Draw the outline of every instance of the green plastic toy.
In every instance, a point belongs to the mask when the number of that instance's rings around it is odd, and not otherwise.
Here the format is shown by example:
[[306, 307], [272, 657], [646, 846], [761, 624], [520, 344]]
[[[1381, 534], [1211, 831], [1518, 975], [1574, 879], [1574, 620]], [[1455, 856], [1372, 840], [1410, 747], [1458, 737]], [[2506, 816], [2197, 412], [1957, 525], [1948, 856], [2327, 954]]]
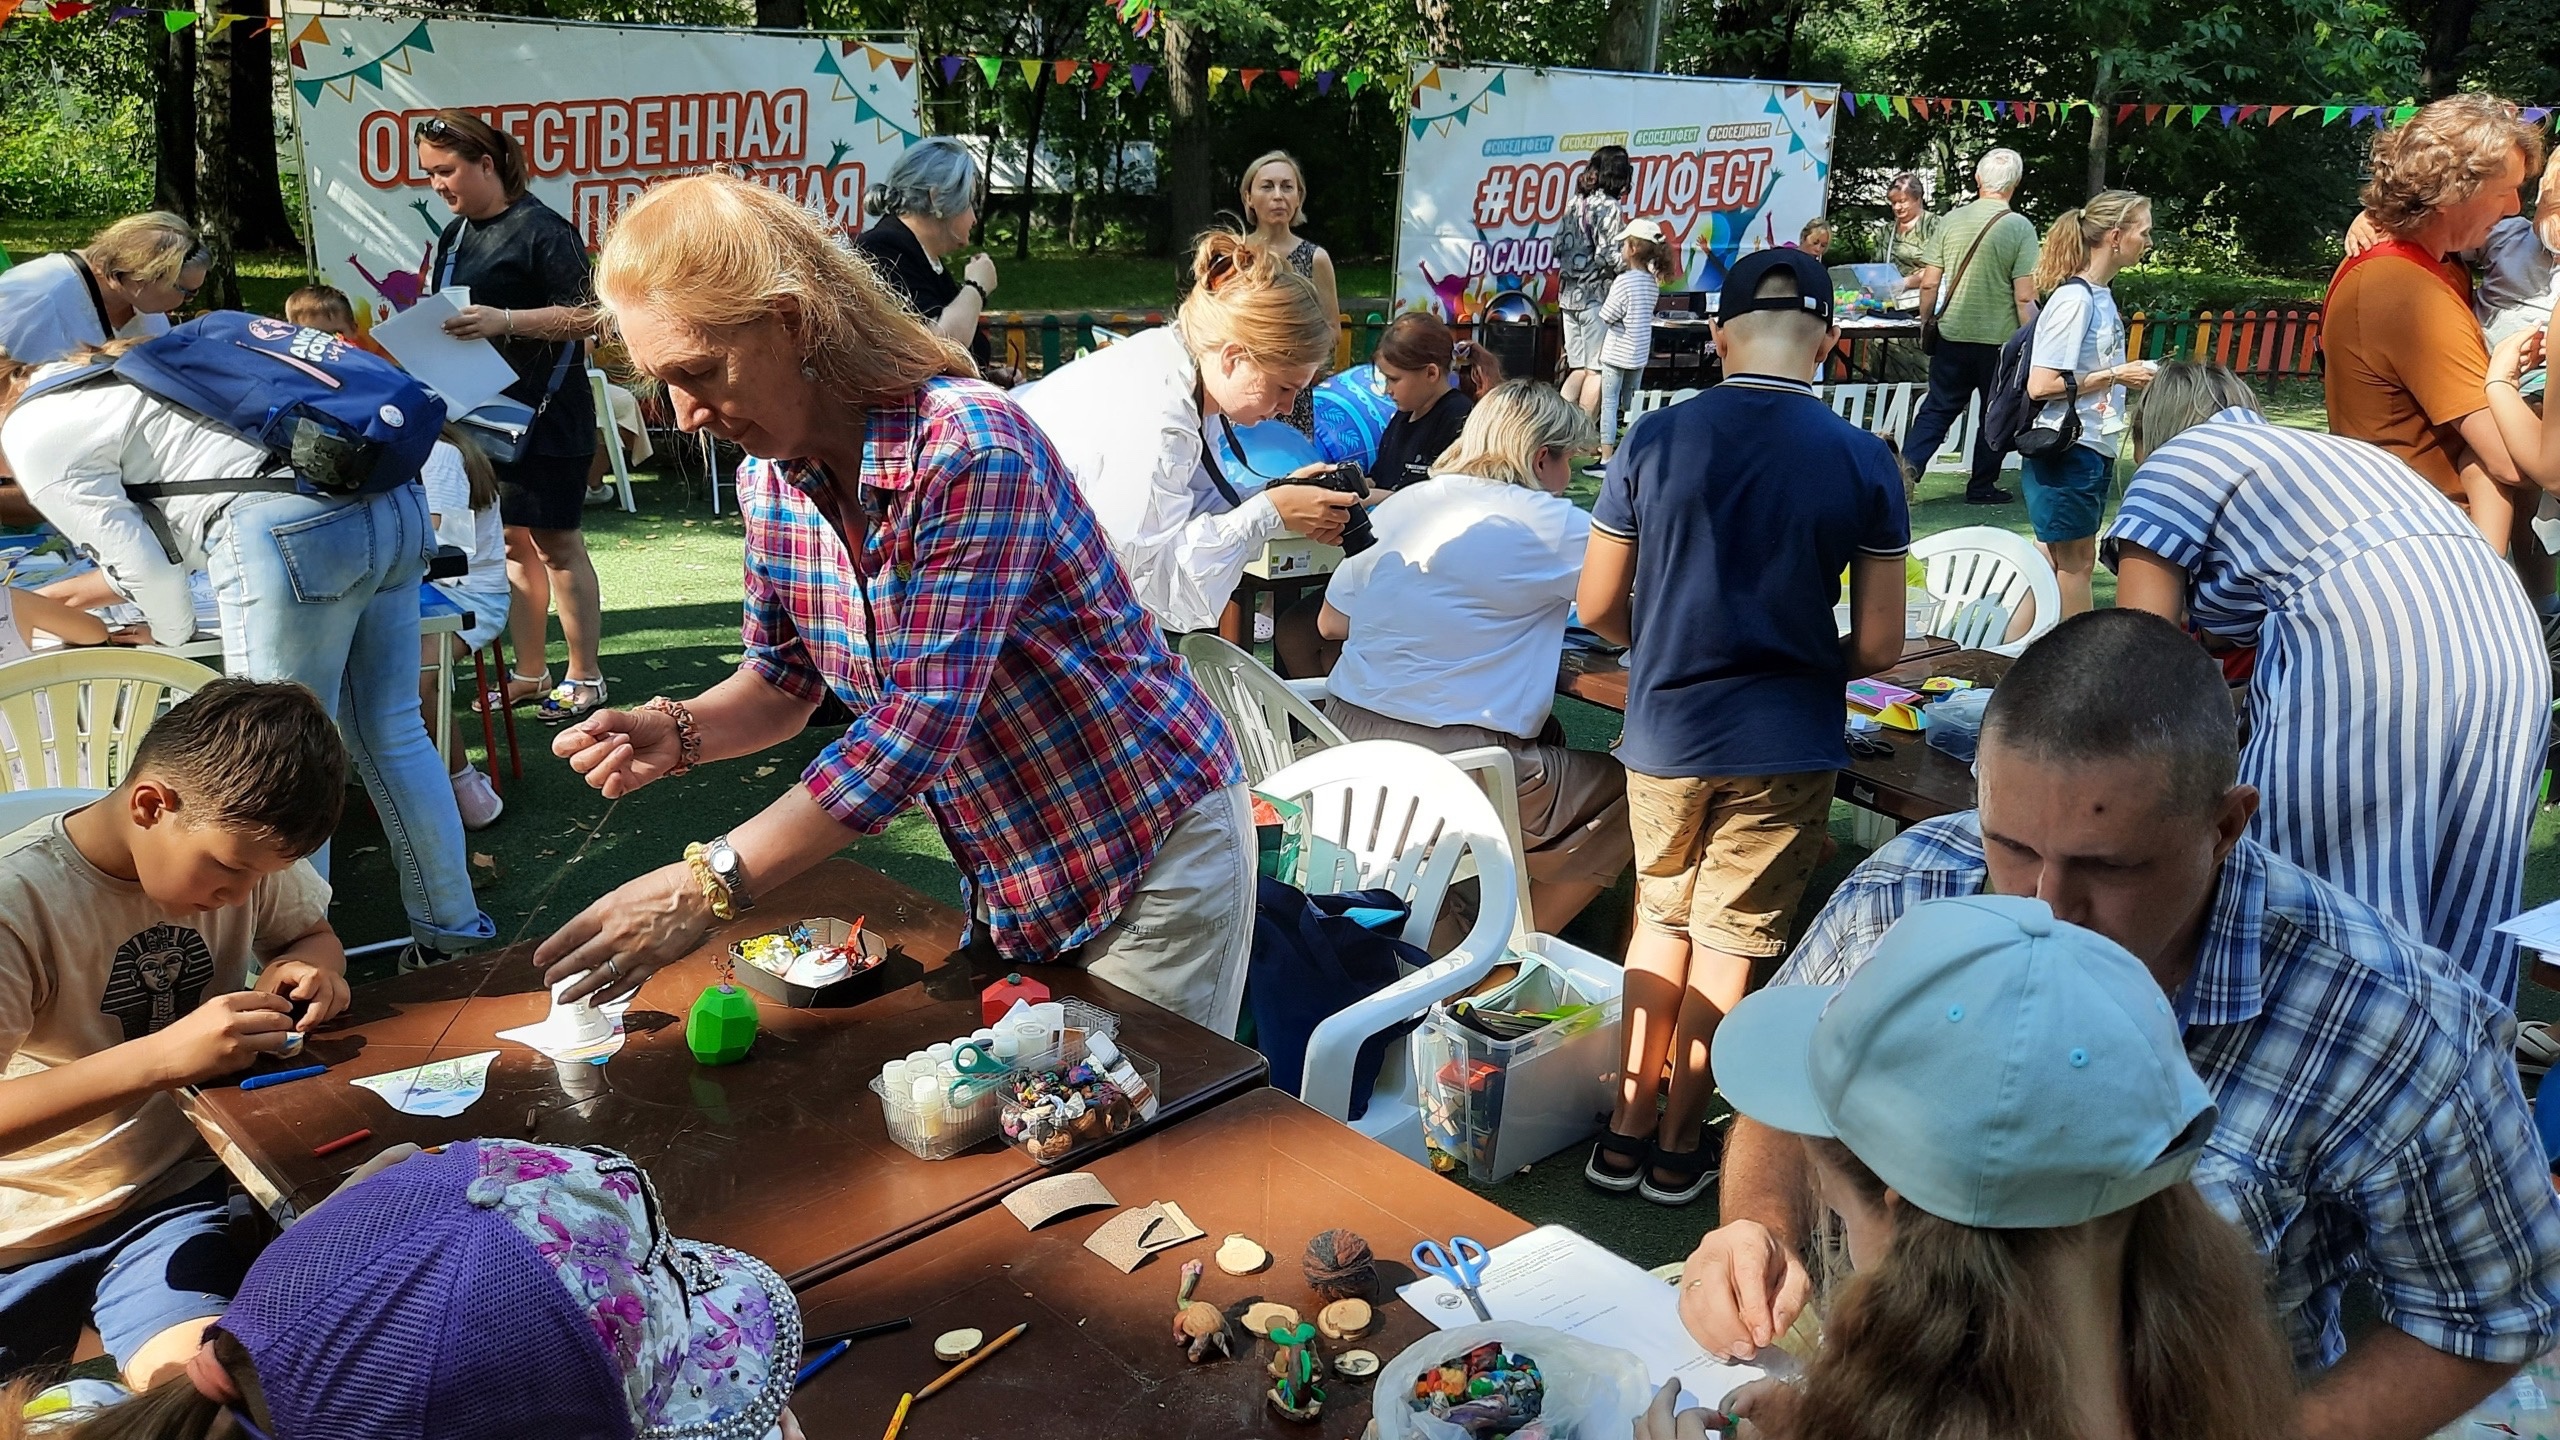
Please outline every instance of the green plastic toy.
[[692, 1005], [686, 1024], [686, 1041], [691, 1052], [699, 1063], [711, 1067], [736, 1063], [746, 1057], [757, 1034], [757, 1005], [752, 993], [733, 984], [722, 983], [707, 987]]

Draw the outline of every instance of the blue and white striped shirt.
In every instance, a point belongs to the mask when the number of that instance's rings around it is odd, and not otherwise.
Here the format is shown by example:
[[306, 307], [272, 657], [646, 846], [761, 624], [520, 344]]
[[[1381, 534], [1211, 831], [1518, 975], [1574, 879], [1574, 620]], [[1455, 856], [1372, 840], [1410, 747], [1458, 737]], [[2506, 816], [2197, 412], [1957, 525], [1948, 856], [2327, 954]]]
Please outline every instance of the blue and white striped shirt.
[[2139, 546], [2187, 572], [2190, 616], [2206, 632], [2259, 648], [2250, 697], [2251, 728], [2239, 775], [2265, 798], [2249, 833], [2278, 853], [2363, 900], [2447, 955], [2497, 1001], [2512, 1006], [2519, 981], [2516, 946], [2493, 930], [2518, 909], [2548, 720], [2551, 675], [2537, 620], [2511, 570], [2462, 513], [2394, 455], [2358, 440], [2268, 425], [2256, 412], [2234, 408], [2163, 443], [2136, 471], [2107, 539], [2110, 563], [2120, 542]]
[[[2190, 980], [2175, 1000], [2191, 1062], [2219, 1104], [2218, 1124], [2192, 1178], [2215, 1208], [2239, 1225], [2269, 1264], [2270, 1293], [2304, 1371], [2332, 1365], [2345, 1350], [2338, 1312], [2346, 1279], [2367, 1276], [2387, 1322], [2436, 1350], [2479, 1361], [2516, 1363], [2544, 1354], [2560, 1339], [2560, 1211], [2512, 1060], [2512, 1017], [2373, 909], [2244, 837], [2223, 864]], [[1918, 901], [1986, 892], [1989, 878], [1976, 814], [1965, 812], [1916, 825], [1861, 864], [1832, 895], [1772, 984], [1839, 984], [1866, 961], [1885, 932]]]

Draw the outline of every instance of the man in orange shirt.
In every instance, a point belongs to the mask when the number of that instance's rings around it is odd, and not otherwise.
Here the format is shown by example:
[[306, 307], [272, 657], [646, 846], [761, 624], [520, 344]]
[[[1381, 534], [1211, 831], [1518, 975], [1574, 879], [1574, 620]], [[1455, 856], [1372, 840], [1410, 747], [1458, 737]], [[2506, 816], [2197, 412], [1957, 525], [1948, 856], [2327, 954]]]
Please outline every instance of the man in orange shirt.
[[2512, 488], [2522, 483], [2486, 405], [2487, 349], [2471, 306], [2469, 273], [2451, 254], [2480, 246], [2498, 220], [2519, 212], [2519, 186], [2541, 161], [2541, 132], [2518, 121], [2514, 107], [2487, 95], [2461, 94], [2434, 102], [2407, 123], [2376, 136], [2359, 232], [2380, 231], [2376, 242], [2354, 250], [2333, 279], [2324, 313], [2325, 388], [2330, 429], [2391, 450], [2467, 512], [2492, 543], [2504, 552], [2520, 518]]

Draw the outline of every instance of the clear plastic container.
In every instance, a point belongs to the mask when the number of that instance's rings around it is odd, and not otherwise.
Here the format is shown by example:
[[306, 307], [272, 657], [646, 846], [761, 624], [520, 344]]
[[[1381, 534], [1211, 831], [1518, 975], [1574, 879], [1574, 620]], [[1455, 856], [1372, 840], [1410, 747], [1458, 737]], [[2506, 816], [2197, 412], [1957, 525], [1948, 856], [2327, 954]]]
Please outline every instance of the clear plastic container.
[[1510, 1041], [1498, 1040], [1449, 1017], [1447, 1004], [1435, 1004], [1414, 1037], [1426, 1146], [1441, 1169], [1462, 1169], [1479, 1185], [1498, 1181], [1591, 1135], [1612, 1101], [1621, 1059], [1622, 972], [1602, 958], [1551, 937], [1533, 934], [1513, 954], [1525, 964], [1517, 980], [1475, 1002], [1485, 1009], [1550, 1010], [1581, 1003], [1589, 1008]]
[[[892, 1094], [876, 1073], [868, 1086], [879, 1099], [890, 1139], [924, 1160], [943, 1160], [972, 1149], [996, 1135], [1005, 1099], [1012, 1091], [1012, 1079], [1025, 1073], [1066, 1068], [1085, 1059], [1083, 1035], [1092, 1032], [1118, 1037], [1118, 1016], [1084, 1001], [1070, 998], [1062, 1002], [1066, 1033], [1060, 1045], [1033, 1056], [1020, 1057], [1004, 1078], [965, 1081], [960, 1101], [953, 1103], [948, 1081], [941, 1087], [945, 1102], [929, 1115], [910, 1094]], [[1124, 1049], [1152, 1084], [1156, 1078], [1155, 1068]]]
[[[1102, 1110], [1090, 1108], [1058, 1129], [1027, 1123], [1024, 1108], [1014, 1099], [1014, 1087], [1008, 1084], [1002, 1101], [998, 1133], [1028, 1156], [1045, 1165], [1056, 1165], [1143, 1125], [1137, 1104], [1123, 1099]], [[1147, 1089], [1161, 1099], [1161, 1068], [1140, 1054], [1122, 1047], [1120, 1054], [1136, 1070]], [[1015, 1071], [1017, 1077], [1040, 1071]]]

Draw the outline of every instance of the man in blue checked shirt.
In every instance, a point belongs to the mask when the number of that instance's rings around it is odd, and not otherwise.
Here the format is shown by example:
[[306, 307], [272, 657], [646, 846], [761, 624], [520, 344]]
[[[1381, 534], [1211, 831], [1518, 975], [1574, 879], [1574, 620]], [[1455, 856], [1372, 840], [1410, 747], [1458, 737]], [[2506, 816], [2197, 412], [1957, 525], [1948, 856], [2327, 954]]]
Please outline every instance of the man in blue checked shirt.
[[[2269, 1291], [2305, 1381], [2302, 1433], [2307, 1439], [2425, 1437], [2463, 1413], [2560, 1339], [2560, 1211], [2511, 1058], [2513, 1016], [2432, 951], [2366, 906], [2244, 837], [2258, 794], [2238, 783], [2234, 715], [2218, 668], [2175, 626], [2147, 614], [2106, 609], [2069, 620], [2023, 655], [1993, 695], [1978, 761], [1979, 809], [1917, 825], [1864, 862], [1835, 893], [1773, 983], [1839, 984], [1908, 908], [1927, 898], [1986, 892], [2040, 897], [2061, 917], [2114, 938], [2147, 964], [2177, 1007], [2192, 1065], [2215, 1095], [2220, 1118], [2193, 1180], [2267, 1259]], [[1789, 1329], [1810, 1291], [1800, 1256], [1811, 1200], [1800, 1143], [1737, 1116], [1722, 1175], [1722, 1227], [1704, 1238], [1683, 1273], [1682, 1315], [1690, 1331], [1712, 1352], [1745, 1357]], [[2370, 1285], [2383, 1322], [2348, 1344], [2340, 1327], [2341, 1291], [2352, 1276]]]

